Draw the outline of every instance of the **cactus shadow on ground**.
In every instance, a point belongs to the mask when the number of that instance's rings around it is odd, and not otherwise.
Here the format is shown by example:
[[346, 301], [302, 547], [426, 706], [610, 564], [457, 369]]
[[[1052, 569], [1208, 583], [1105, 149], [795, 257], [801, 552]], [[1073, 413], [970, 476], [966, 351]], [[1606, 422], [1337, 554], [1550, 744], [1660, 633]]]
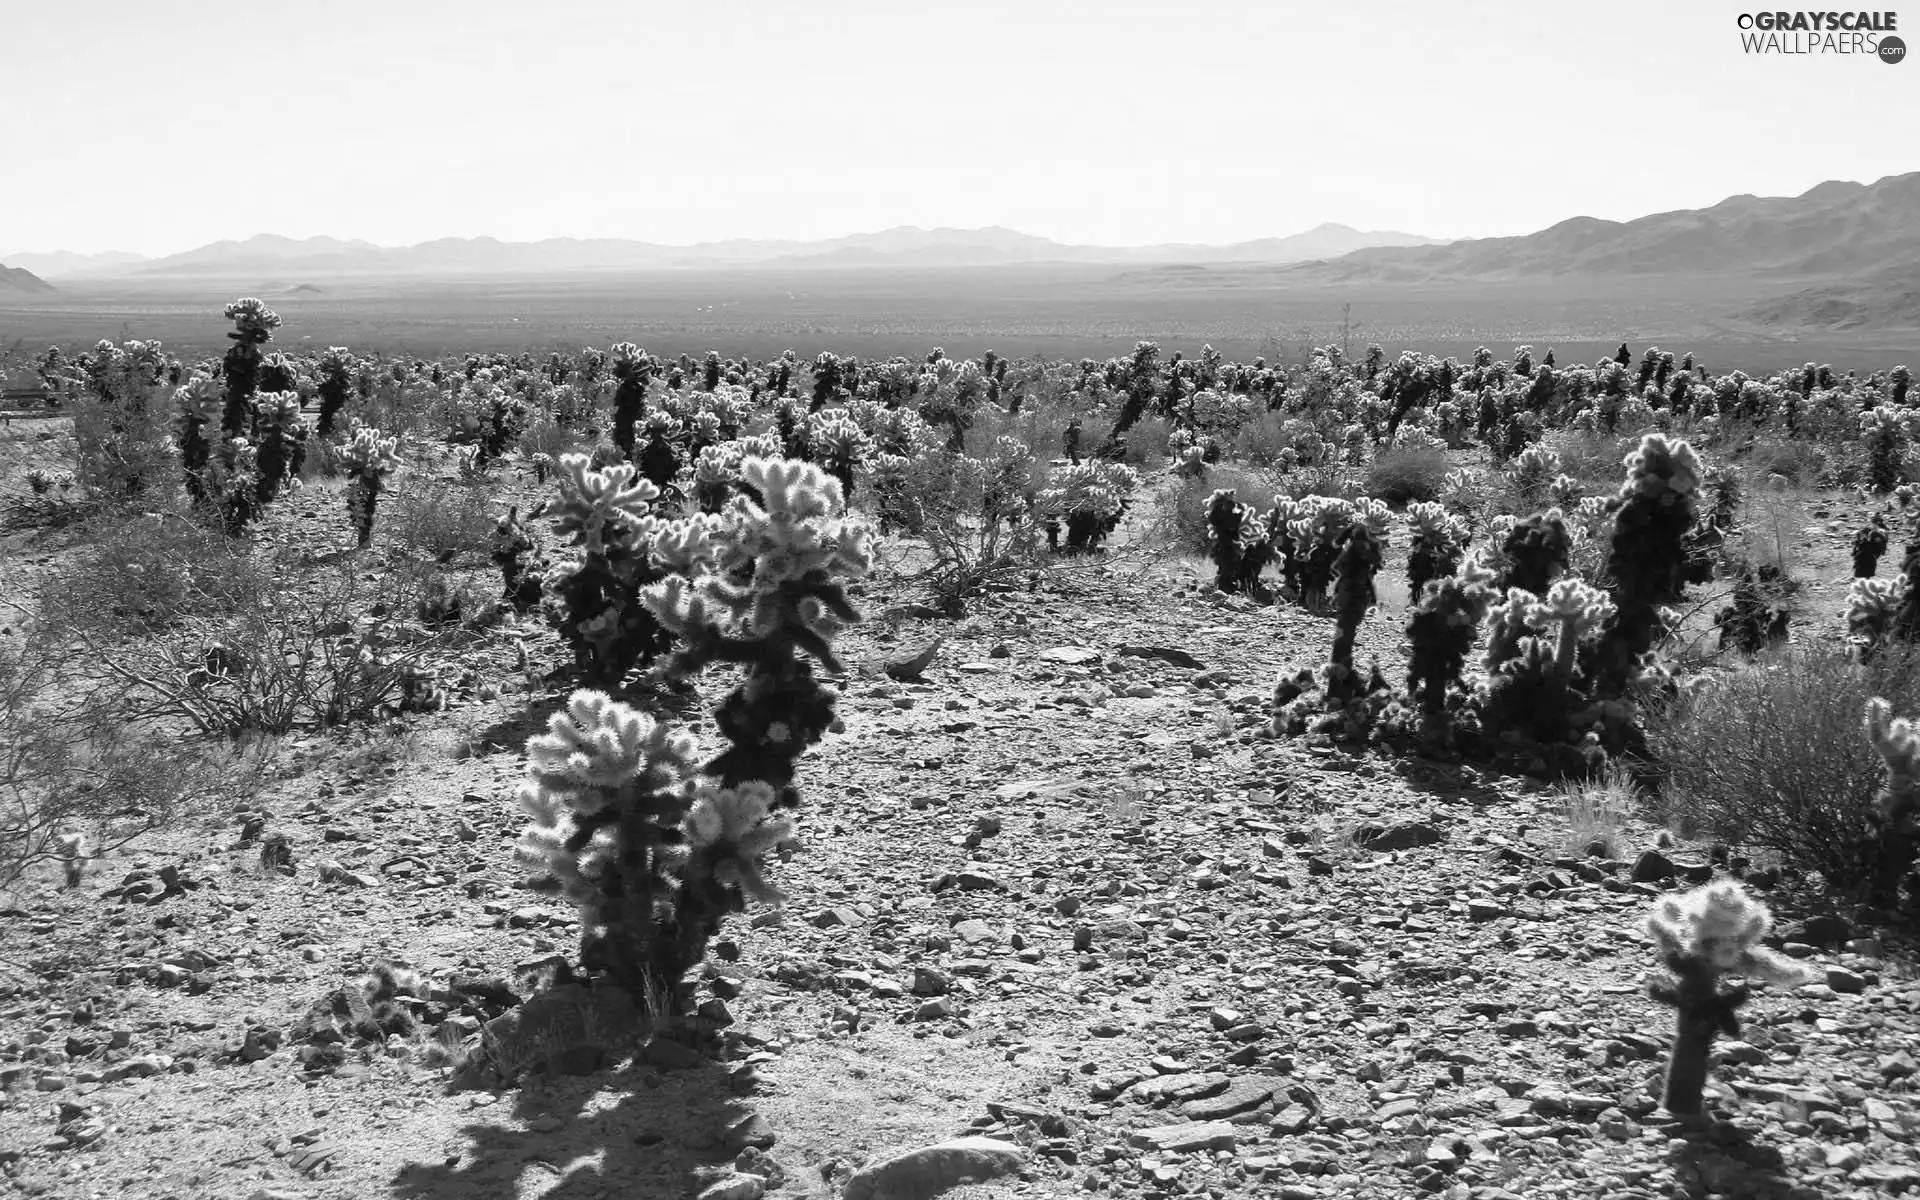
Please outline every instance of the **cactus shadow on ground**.
[[1830, 1193], [1795, 1183], [1787, 1174], [1788, 1166], [1777, 1148], [1751, 1138], [1736, 1124], [1695, 1119], [1675, 1121], [1667, 1156], [1678, 1180], [1672, 1196], [1685, 1200], [1703, 1200], [1710, 1196], [1738, 1196], [1761, 1200], [1819, 1200]]
[[742, 1149], [735, 1125], [749, 1114], [731, 1089], [726, 1066], [712, 1061], [686, 1070], [663, 1071], [636, 1060], [613, 1072], [579, 1076], [532, 1075], [519, 1089], [500, 1097], [523, 1130], [483, 1121], [462, 1127], [465, 1144], [438, 1165], [409, 1165], [390, 1179], [389, 1194], [397, 1200], [516, 1200], [527, 1193], [528, 1175], [544, 1175], [554, 1181], [538, 1189], [544, 1200], [591, 1200], [608, 1195], [671, 1196], [696, 1194], [703, 1167], [721, 1174]]

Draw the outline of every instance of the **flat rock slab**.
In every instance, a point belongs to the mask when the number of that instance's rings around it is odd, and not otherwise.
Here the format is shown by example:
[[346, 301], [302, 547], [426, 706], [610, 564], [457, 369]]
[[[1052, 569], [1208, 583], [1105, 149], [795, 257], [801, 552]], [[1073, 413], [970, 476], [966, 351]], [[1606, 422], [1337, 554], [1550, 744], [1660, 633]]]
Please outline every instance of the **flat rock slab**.
[[1098, 651], [1086, 648], [1061, 646], [1049, 648], [1039, 652], [1037, 658], [1043, 661], [1071, 665], [1088, 665], [1099, 662], [1101, 657]]
[[842, 1194], [844, 1200], [926, 1200], [963, 1183], [983, 1181], [1021, 1170], [1024, 1152], [1017, 1144], [984, 1137], [964, 1137], [913, 1150], [861, 1169], [849, 1179]]
[[1170, 1101], [1188, 1101], [1215, 1095], [1228, 1089], [1232, 1078], [1223, 1072], [1185, 1072], [1149, 1078], [1135, 1085], [1130, 1094], [1133, 1098], [1150, 1103]]
[[1129, 1142], [1139, 1148], [1175, 1153], [1234, 1149], [1243, 1128], [1224, 1121], [1181, 1122], [1180, 1123], [1134, 1131], [1129, 1136]]
[[1179, 1111], [1191, 1120], [1204, 1121], [1225, 1118], [1253, 1110], [1267, 1103], [1277, 1089], [1277, 1083], [1243, 1077], [1232, 1081], [1226, 1090], [1216, 1095], [1189, 1101]]

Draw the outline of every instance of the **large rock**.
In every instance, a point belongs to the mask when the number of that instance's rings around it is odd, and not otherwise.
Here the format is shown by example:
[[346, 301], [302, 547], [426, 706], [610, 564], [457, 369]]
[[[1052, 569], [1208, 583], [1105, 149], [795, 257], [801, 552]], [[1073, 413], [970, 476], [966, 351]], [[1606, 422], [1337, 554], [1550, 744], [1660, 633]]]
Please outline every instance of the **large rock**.
[[958, 1185], [983, 1181], [1019, 1171], [1023, 1163], [1022, 1149], [1013, 1143], [977, 1136], [960, 1138], [913, 1150], [862, 1168], [849, 1179], [843, 1191], [843, 1200], [926, 1200]]

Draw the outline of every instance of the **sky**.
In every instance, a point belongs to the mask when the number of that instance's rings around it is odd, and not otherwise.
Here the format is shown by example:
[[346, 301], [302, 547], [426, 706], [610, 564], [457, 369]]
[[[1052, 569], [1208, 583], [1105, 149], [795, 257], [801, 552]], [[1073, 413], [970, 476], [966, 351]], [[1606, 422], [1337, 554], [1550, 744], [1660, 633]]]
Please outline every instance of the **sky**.
[[[6, 5], [0, 17], [0, 250], [170, 253], [229, 237], [329, 235], [397, 246], [440, 237], [622, 237], [677, 244], [734, 237], [825, 238], [901, 225], [1012, 228], [1073, 243], [1225, 242], [1295, 233], [1326, 221], [1450, 238], [1528, 233], [1577, 214], [1617, 219], [1712, 204], [1731, 194], [1794, 195], [1826, 179], [1871, 180], [1920, 168], [1920, 60], [1888, 65], [1871, 56], [1743, 54], [1735, 19], [1747, 6], [1716, 0], [1560, 4], [1544, 0], [1298, 4], [1284, 0], [691, 0], [364, 0], [216, 5], [199, 0], [64, 0]], [[1903, 34], [1920, 44], [1920, 6]]]

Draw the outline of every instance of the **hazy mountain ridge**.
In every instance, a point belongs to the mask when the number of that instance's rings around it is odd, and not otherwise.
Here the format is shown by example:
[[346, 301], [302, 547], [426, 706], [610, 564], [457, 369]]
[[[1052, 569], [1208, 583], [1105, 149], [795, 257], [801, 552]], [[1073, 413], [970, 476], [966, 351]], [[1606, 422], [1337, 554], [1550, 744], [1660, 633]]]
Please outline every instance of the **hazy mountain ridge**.
[[58, 289], [27, 269], [0, 264], [0, 292], [14, 292], [32, 294], [50, 293]]
[[1366, 246], [1437, 244], [1435, 239], [1391, 231], [1365, 232], [1330, 223], [1299, 234], [1217, 246], [1177, 243], [1131, 247], [1072, 245], [1000, 227], [970, 229], [901, 227], [816, 241], [738, 238], [679, 247], [624, 239], [559, 238], [517, 243], [487, 237], [438, 239], [400, 248], [326, 237], [299, 239], [263, 234], [243, 241], [225, 240], [182, 253], [150, 260], [59, 254], [27, 256], [69, 273], [144, 275], [243, 275], [263, 273], [428, 275], [470, 273], [545, 273], [745, 266], [982, 266], [1033, 263], [1137, 263], [1171, 261], [1288, 263], [1326, 257]]
[[43, 279], [106, 272], [129, 268], [148, 261], [146, 256], [124, 251], [109, 251], [92, 254], [82, 254], [65, 251], [55, 251], [50, 253], [20, 252], [0, 255], [0, 261], [14, 268], [30, 271]]
[[1577, 216], [1530, 235], [1463, 240], [1440, 246], [1360, 249], [1337, 260], [1303, 264], [1279, 274], [1300, 282], [1403, 283], [1609, 275], [1744, 274], [1775, 279], [1805, 279], [1881, 269], [1892, 263], [1920, 267], [1920, 172], [1884, 178], [1870, 185], [1840, 181], [1825, 182], [1796, 197], [1732, 196], [1709, 208], [1658, 213], [1624, 222]]

